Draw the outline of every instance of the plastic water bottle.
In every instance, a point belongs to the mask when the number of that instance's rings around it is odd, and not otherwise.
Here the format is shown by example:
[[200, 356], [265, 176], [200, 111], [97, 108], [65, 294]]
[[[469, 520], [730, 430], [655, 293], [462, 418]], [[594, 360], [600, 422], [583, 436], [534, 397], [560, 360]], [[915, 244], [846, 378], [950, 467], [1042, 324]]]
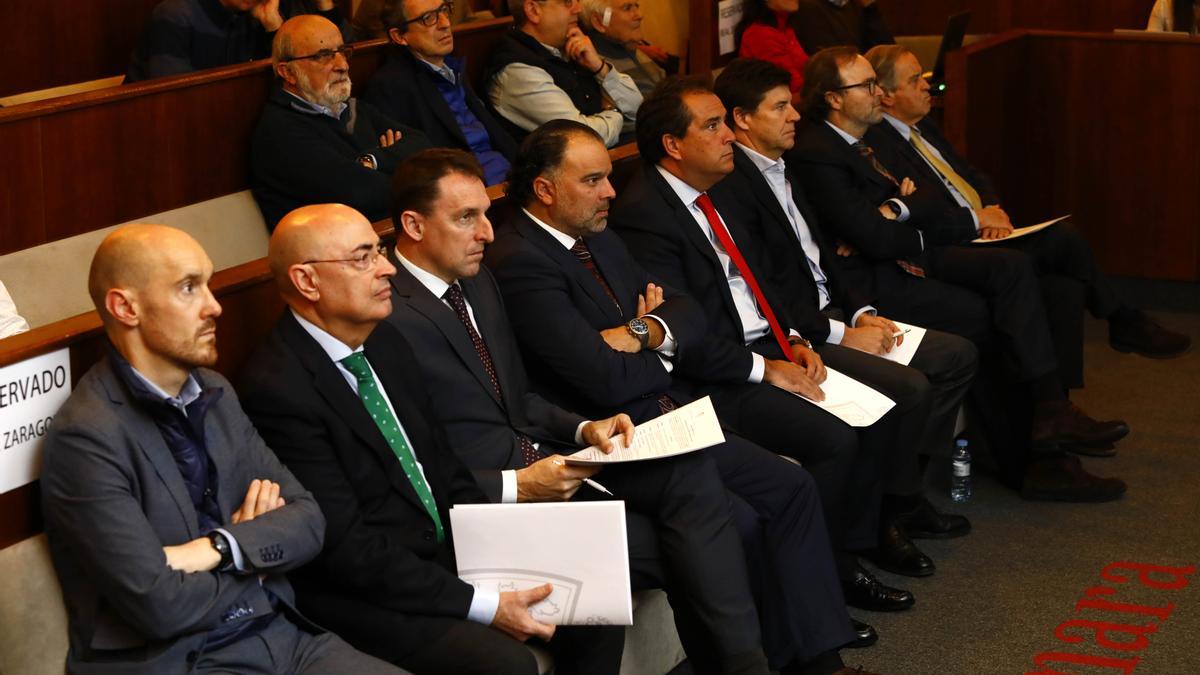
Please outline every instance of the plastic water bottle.
[[950, 496], [954, 502], [967, 502], [971, 496], [971, 457], [968, 447], [968, 441], [961, 439], [956, 441], [956, 447], [952, 457], [952, 471]]

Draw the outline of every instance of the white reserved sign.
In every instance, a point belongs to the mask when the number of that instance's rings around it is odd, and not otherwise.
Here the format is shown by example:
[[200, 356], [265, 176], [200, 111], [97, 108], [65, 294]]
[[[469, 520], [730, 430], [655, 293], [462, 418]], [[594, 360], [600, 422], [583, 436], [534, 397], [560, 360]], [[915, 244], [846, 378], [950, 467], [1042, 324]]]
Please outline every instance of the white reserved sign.
[[719, 0], [718, 8], [719, 54], [723, 55], [732, 53], [736, 50], [735, 30], [744, 13], [744, 0]]
[[62, 350], [33, 358], [0, 369], [0, 494], [32, 482], [37, 479], [41, 464], [41, 446], [52, 419], [71, 394], [71, 380], [69, 350]]

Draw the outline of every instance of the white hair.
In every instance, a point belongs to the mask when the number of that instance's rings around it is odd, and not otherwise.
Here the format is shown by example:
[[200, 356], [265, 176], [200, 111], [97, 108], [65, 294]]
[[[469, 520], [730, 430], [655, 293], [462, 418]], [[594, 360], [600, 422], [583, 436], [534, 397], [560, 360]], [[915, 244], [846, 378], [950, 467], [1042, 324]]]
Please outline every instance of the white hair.
[[593, 26], [592, 18], [595, 16], [602, 16], [606, 9], [610, 9], [611, 5], [611, 0], [581, 0], [582, 9], [581, 16], [581, 23], [589, 29]]

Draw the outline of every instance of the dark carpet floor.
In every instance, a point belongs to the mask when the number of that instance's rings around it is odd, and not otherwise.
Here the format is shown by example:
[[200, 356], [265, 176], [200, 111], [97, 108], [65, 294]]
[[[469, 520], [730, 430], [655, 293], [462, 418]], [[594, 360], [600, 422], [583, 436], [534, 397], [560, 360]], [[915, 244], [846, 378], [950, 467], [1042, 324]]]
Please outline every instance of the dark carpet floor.
[[[1107, 324], [1089, 319], [1085, 349], [1087, 386], [1072, 398], [1097, 419], [1125, 418], [1133, 429], [1112, 459], [1083, 458], [1085, 467], [1096, 474], [1121, 476], [1129, 485], [1128, 493], [1118, 502], [1095, 505], [1026, 502], [985, 475], [975, 475], [973, 500], [952, 509], [943, 484], [929, 490], [937, 506], [962, 512], [974, 522], [971, 535], [957, 540], [918, 542], [939, 566], [936, 575], [920, 580], [879, 573], [885, 582], [914, 591], [918, 604], [905, 613], [889, 614], [853, 610], [851, 614], [876, 626], [882, 638], [872, 649], [843, 651], [847, 663], [887, 674], [1068, 672], [1079, 673], [1200, 674], [1200, 574], [1193, 566], [1200, 565], [1200, 344], [1182, 358], [1160, 361], [1114, 352], [1107, 344]], [[1200, 342], [1200, 285], [1119, 280], [1120, 288], [1159, 320]], [[1138, 570], [1110, 569], [1111, 580], [1101, 576], [1114, 563], [1193, 569], [1189, 577], [1170, 573], [1150, 574], [1150, 582], [1177, 588], [1156, 588], [1141, 582]], [[1035, 657], [1048, 652], [1114, 660], [1108, 668], [1054, 660], [1035, 666]], [[1125, 611], [1076, 606], [1087, 599], [1121, 605]], [[1095, 621], [1116, 624], [1098, 633]]]

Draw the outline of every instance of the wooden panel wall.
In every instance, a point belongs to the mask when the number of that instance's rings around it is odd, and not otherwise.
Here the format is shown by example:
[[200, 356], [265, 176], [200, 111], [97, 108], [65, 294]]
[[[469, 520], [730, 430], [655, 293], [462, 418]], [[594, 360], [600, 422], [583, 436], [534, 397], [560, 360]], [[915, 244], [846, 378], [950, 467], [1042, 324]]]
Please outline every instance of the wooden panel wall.
[[1035, 28], [1077, 31], [1111, 32], [1115, 28], [1144, 28], [1155, 0], [877, 0], [888, 24], [896, 35], [940, 35], [944, 30], [946, 19], [950, 14], [969, 9], [973, 12], [969, 32], [975, 34], [986, 34], [1002, 32], [1015, 28]]
[[1062, 213], [1075, 213], [1075, 224], [1085, 232], [1104, 270], [1113, 275], [1200, 281], [1200, 219], [1195, 206], [1200, 183], [1200, 91], [1184, 83], [1200, 81], [1200, 41], [1136, 36], [1097, 35], [1024, 31], [967, 47], [948, 62], [951, 90], [946, 99], [945, 126], [955, 144], [995, 179], [1007, 209], [1017, 222], [1028, 224]]

